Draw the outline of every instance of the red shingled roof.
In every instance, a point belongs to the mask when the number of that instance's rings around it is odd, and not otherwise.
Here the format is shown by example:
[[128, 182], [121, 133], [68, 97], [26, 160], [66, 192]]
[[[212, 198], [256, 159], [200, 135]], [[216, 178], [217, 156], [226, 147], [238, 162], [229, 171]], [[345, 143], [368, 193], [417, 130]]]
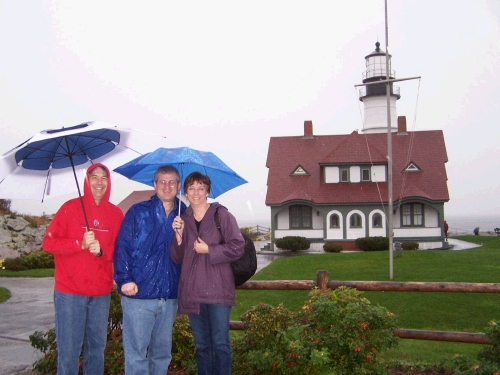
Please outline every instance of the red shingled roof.
[[[324, 135], [309, 137], [298, 136], [280, 137], [271, 137], [266, 165], [269, 169], [268, 174], [266, 205], [277, 205], [294, 200], [305, 200], [317, 204], [373, 203], [387, 202], [388, 194], [387, 182], [381, 183], [368, 182], [352, 183], [323, 183], [321, 165], [334, 165], [387, 164], [387, 133], [361, 134], [354, 132], [347, 135]], [[400, 134], [392, 133], [393, 175], [393, 201], [408, 197], [420, 197], [435, 201], [449, 201], [445, 164], [448, 160], [442, 131], [435, 131], [419, 131]], [[404, 170], [411, 161], [420, 168], [421, 172], [403, 173]], [[300, 164], [309, 174], [308, 176], [295, 176], [291, 175]]]

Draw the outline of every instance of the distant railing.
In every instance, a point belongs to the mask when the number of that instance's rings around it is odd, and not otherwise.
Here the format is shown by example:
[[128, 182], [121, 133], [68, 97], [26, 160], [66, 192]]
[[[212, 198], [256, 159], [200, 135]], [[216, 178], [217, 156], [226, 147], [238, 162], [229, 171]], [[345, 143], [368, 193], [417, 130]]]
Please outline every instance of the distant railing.
[[[467, 230], [468, 229], [454, 228], [449, 228], [448, 232], [448, 236], [459, 236], [470, 235], [474, 235], [473, 229]], [[496, 231], [497, 227], [490, 230], [484, 230], [480, 228], [478, 234], [479, 235], [499, 235]]]
[[252, 227], [247, 227], [249, 228], [249, 232], [256, 234], [257, 236], [262, 235], [268, 234], [270, 232], [271, 228], [257, 225]]
[[[248, 281], [236, 289], [263, 290], [310, 290], [317, 287], [323, 290], [330, 289], [335, 289], [341, 286], [353, 288], [362, 291], [385, 291], [408, 292], [455, 292], [478, 293], [500, 293], [500, 283], [465, 283], [443, 282], [391, 282], [369, 281], [329, 281], [329, 272], [324, 270], [318, 270], [316, 281], [300, 280]], [[454, 332], [402, 329], [397, 329], [392, 332], [396, 337], [412, 339], [456, 342], [485, 344], [489, 344], [487, 337], [481, 333]], [[230, 328], [233, 330], [245, 330], [244, 323], [240, 321], [230, 321]]]

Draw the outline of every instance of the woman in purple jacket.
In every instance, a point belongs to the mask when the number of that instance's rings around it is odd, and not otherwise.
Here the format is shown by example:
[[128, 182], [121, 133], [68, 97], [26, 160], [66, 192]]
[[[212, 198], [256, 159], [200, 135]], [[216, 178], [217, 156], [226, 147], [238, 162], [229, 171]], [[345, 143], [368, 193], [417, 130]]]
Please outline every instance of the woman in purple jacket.
[[[229, 338], [229, 320], [231, 307], [235, 304], [235, 283], [230, 263], [243, 255], [245, 242], [234, 216], [223, 206], [217, 203], [208, 204], [207, 199], [210, 192], [211, 182], [209, 177], [193, 171], [184, 181], [184, 192], [190, 203], [190, 207], [180, 216], [176, 217], [172, 223], [177, 236], [171, 247], [171, 257], [175, 263], [182, 264], [178, 293], [178, 312], [184, 314], [188, 314], [193, 333], [196, 349], [195, 356], [199, 375], [225, 375], [231, 373], [231, 346]], [[220, 244], [220, 235], [213, 219], [217, 209], [225, 244]]]

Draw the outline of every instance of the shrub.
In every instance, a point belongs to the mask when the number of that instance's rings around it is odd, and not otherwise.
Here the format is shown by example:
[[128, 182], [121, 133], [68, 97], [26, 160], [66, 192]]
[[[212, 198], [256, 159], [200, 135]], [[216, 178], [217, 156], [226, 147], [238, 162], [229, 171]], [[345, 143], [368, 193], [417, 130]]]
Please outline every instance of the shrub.
[[42, 374], [55, 374], [57, 367], [57, 347], [55, 339], [55, 329], [53, 328], [45, 332], [35, 331], [29, 338], [31, 346], [43, 353], [44, 355], [41, 359], [37, 360], [33, 365], [33, 369]]
[[245, 334], [233, 342], [233, 373], [244, 375], [269, 373], [278, 374], [328, 374], [334, 368], [337, 375], [377, 374], [386, 374], [385, 364], [378, 361], [378, 352], [396, 346], [398, 341], [390, 331], [396, 328], [393, 314], [383, 307], [371, 305], [367, 299], [361, 297], [362, 292], [350, 288], [342, 287], [334, 291], [314, 289], [310, 294], [310, 300], [305, 302], [301, 313], [295, 314], [280, 305], [276, 308], [262, 303], [240, 317], [245, 324]]
[[44, 251], [38, 251], [28, 254], [24, 254], [16, 258], [6, 258], [3, 265], [6, 270], [15, 271], [20, 271], [24, 270], [33, 269], [54, 268], [54, 259], [53, 255]]
[[485, 329], [485, 334], [489, 341], [491, 345], [483, 348], [478, 355], [477, 359], [483, 362], [490, 362], [498, 366], [497, 370], [500, 370], [500, 321], [493, 320], [489, 322], [489, 326]]
[[181, 367], [186, 368], [191, 366], [194, 361], [195, 344], [190, 324], [187, 315], [181, 314], [177, 314], [172, 334], [172, 358], [170, 366], [172, 368], [176, 368]]
[[310, 248], [310, 241], [305, 238], [306, 237], [294, 236], [286, 236], [286, 237], [279, 239], [278, 238], [275, 242], [276, 246], [281, 249], [295, 251], [302, 250], [306, 250]]
[[0, 212], [7, 214], [11, 212], [11, 200], [7, 199], [0, 199]]
[[455, 375], [495, 375], [500, 374], [500, 321], [491, 320], [489, 325], [485, 330], [485, 334], [490, 344], [484, 347], [478, 354], [476, 361], [464, 355], [456, 354], [452, 362], [453, 370]]
[[244, 228], [240, 228], [240, 231], [248, 237], [253, 241], [256, 241], [259, 233], [252, 231], [253, 227], [242, 227]]
[[[244, 334], [232, 342], [233, 362], [233, 373], [241, 375], [268, 374], [301, 374], [316, 375], [329, 373], [334, 368], [337, 375], [359, 375], [363, 374], [380, 375], [386, 373], [385, 365], [379, 361], [378, 355], [381, 351], [396, 346], [398, 341], [390, 332], [396, 328], [393, 314], [382, 307], [373, 305], [356, 289], [341, 287], [333, 291], [315, 289], [309, 293], [310, 299], [304, 303], [301, 313], [294, 313], [288, 310], [281, 304], [277, 308], [261, 303], [242, 315], [241, 319], [245, 325]], [[105, 375], [124, 374], [124, 359], [121, 334], [121, 312], [120, 297], [114, 288], [112, 292], [108, 332], [108, 340], [105, 352]], [[171, 368], [182, 367], [191, 374], [194, 367], [194, 344], [188, 320], [185, 315], [178, 315], [174, 324]], [[56, 332], [52, 329], [44, 333], [38, 331], [30, 336], [31, 345], [44, 353], [43, 357], [33, 364], [33, 369], [42, 374], [52, 374], [56, 372], [57, 360]]]
[[44, 251], [37, 251], [26, 255], [20, 256], [27, 269], [51, 268], [54, 268], [54, 256], [51, 254]]
[[4, 259], [3, 263], [3, 267], [7, 270], [12, 271], [22, 271], [27, 269], [23, 263], [21, 257], [17, 257], [19, 258], [8, 258]]
[[402, 242], [402, 249], [405, 250], [418, 250], [419, 246], [420, 245], [416, 242], [412, 241]]
[[500, 367], [490, 362], [479, 362], [470, 358], [466, 355], [460, 354], [456, 354], [451, 364], [454, 375], [496, 375], [500, 374]]
[[341, 245], [333, 243], [327, 243], [323, 245], [323, 247], [324, 251], [330, 253], [338, 253], [342, 251], [343, 249]]
[[283, 332], [286, 332], [293, 327], [298, 320], [297, 316], [281, 304], [277, 308], [267, 304], [261, 303], [253, 307], [240, 317], [245, 326], [244, 335], [234, 340], [232, 344], [232, 373], [242, 375], [249, 375], [269, 373], [271, 368], [273, 373], [281, 374], [276, 370], [283, 367], [287, 368], [285, 363], [286, 359], [282, 352], [282, 345], [279, 338]]
[[368, 251], [381, 251], [389, 249], [389, 239], [386, 237], [376, 236], [374, 237], [365, 237], [356, 239], [355, 242], [356, 246], [361, 250]]

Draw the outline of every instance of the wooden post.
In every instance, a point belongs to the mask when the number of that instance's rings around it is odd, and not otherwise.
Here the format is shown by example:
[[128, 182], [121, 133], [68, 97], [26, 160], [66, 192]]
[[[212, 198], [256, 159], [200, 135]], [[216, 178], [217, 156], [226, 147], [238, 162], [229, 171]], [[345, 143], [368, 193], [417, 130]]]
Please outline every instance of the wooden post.
[[317, 287], [321, 290], [326, 290], [327, 288], [328, 281], [329, 277], [329, 275], [328, 271], [324, 270], [318, 270], [317, 273]]

